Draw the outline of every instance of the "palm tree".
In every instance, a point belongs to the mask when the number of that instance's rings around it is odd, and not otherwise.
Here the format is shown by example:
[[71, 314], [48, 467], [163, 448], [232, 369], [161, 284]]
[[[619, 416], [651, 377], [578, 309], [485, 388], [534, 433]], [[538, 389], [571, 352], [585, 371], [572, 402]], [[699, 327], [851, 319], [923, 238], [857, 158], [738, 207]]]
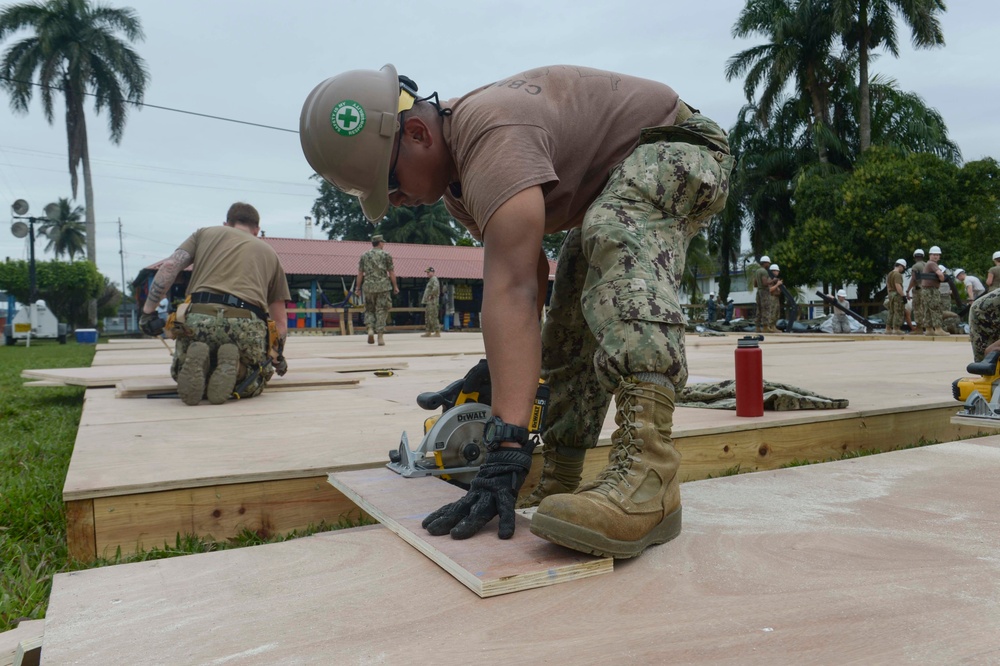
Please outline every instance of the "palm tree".
[[[39, 86], [44, 114], [51, 125], [54, 121], [54, 92], [61, 92], [65, 102], [69, 165], [73, 198], [77, 196], [77, 169], [82, 163], [86, 206], [86, 255], [88, 260], [96, 264], [96, 241], [94, 203], [84, 108], [84, 97], [89, 94], [95, 95], [95, 112], [107, 109], [110, 138], [116, 144], [122, 140], [129, 103], [142, 102], [148, 74], [144, 61], [130, 46], [131, 42], [142, 41], [144, 37], [137, 14], [130, 8], [120, 9], [91, 4], [89, 0], [48, 0], [44, 2], [9, 5], [0, 12], [0, 41], [20, 30], [33, 30], [33, 34], [9, 46], [0, 63], [0, 83], [11, 95], [11, 107], [16, 112], [27, 113], [35, 85]], [[118, 37], [116, 33], [123, 33], [125, 40]], [[37, 71], [37, 85], [33, 80]]]
[[41, 232], [49, 238], [45, 251], [54, 251], [56, 258], [67, 254], [72, 262], [76, 254], [84, 254], [86, 242], [85, 225], [80, 221], [85, 212], [81, 206], [72, 207], [70, 201], [66, 198], [60, 198], [57, 204], [58, 212], [55, 218], [50, 218], [41, 225]]
[[[748, 0], [732, 30], [734, 37], [744, 38], [763, 34], [769, 41], [740, 52], [729, 59], [725, 71], [727, 81], [745, 75], [744, 89], [748, 102], [755, 103], [761, 121], [765, 121], [782, 98], [787, 84], [793, 81], [796, 94], [807, 100], [819, 158], [824, 163], [828, 161], [827, 143], [824, 139], [824, 128], [831, 122], [829, 113], [831, 89], [839, 64], [833, 53], [835, 34], [831, 14], [822, 0]], [[762, 88], [759, 99], [755, 101], [758, 88]]]
[[843, 36], [845, 44], [857, 52], [859, 65], [859, 82], [860, 106], [859, 113], [860, 149], [862, 153], [872, 145], [871, 103], [868, 68], [871, 50], [882, 46], [895, 57], [899, 56], [894, 11], [911, 28], [912, 44], [917, 47], [929, 48], [945, 44], [938, 16], [946, 7], [943, 0], [833, 0], [833, 20]]

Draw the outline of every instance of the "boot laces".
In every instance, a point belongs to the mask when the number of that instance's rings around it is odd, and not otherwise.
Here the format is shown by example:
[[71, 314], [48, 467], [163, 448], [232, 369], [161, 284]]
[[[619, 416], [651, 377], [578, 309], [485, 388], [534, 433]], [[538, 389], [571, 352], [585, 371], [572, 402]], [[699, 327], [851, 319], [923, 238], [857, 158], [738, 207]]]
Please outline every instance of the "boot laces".
[[615, 486], [621, 483], [628, 487], [631, 485], [626, 477], [635, 475], [631, 470], [632, 464], [640, 459], [638, 455], [642, 450], [643, 440], [638, 438], [638, 429], [644, 426], [643, 422], [634, 416], [643, 411], [643, 406], [636, 404], [637, 391], [633, 384], [625, 384], [617, 396], [620, 400], [618, 407], [621, 418], [621, 423], [612, 440], [613, 450], [608, 465], [595, 480], [597, 486], [592, 489], [605, 495]]

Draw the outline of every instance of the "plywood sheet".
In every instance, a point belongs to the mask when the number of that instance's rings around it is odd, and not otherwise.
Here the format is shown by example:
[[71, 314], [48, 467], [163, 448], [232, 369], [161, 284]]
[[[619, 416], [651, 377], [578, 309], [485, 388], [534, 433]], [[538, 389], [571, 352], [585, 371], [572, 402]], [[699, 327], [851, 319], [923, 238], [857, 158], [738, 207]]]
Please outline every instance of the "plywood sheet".
[[127, 378], [170, 377], [169, 362], [161, 364], [131, 365], [120, 365], [80, 368], [26, 369], [20, 374], [24, 378], [58, 381], [70, 385], [89, 387], [113, 387], [120, 381]]
[[996, 529], [996, 479], [1000, 472], [1000, 438], [993, 437], [812, 466], [684, 484], [684, 530], [675, 541], [648, 549], [639, 559], [617, 563], [614, 574], [482, 600], [385, 528], [364, 528], [255, 547], [55, 575], [47, 616], [43, 652], [47, 663], [291, 663], [384, 664], [552, 663], [719, 664], [734, 665], [882, 663], [1000, 663], [1000, 557], [1000, 530]]
[[432, 511], [465, 495], [465, 491], [433, 477], [407, 479], [383, 467], [378, 469], [333, 473], [329, 475], [329, 482], [369, 514], [481, 597], [488, 597], [580, 579], [612, 571], [613, 559], [592, 557], [552, 544], [530, 533], [530, 519], [517, 514], [514, 536], [506, 541], [496, 537], [496, 519], [485, 526], [481, 532], [467, 540], [454, 540], [449, 536], [431, 537], [419, 524]]

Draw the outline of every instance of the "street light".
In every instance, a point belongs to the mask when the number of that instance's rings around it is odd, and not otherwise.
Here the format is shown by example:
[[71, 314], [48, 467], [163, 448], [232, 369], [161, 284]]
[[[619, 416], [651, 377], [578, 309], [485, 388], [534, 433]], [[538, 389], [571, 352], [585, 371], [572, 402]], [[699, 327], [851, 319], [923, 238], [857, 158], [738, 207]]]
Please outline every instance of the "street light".
[[[37, 299], [35, 252], [34, 248], [35, 234], [34, 226], [36, 222], [52, 222], [59, 214], [59, 204], [51, 203], [44, 207], [45, 217], [26, 216], [30, 206], [24, 199], [18, 199], [12, 205], [13, 219], [18, 221], [13, 222], [11, 229], [12, 234], [19, 239], [29, 235], [29, 305], [33, 305]], [[28, 220], [26, 225], [23, 220]]]

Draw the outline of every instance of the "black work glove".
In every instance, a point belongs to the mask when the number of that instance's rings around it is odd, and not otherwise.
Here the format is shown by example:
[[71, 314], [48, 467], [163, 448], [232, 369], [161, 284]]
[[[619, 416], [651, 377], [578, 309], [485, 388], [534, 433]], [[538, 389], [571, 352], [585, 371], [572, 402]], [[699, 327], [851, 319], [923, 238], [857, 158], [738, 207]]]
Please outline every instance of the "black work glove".
[[503, 448], [489, 453], [470, 485], [470, 489], [464, 498], [444, 506], [431, 513], [422, 521], [422, 525], [432, 536], [439, 536], [450, 532], [452, 539], [465, 539], [474, 535], [488, 522], [499, 515], [498, 538], [508, 539], [513, 536], [515, 528], [515, 503], [520, 489], [531, 466], [532, 454], [536, 444], [534, 440], [522, 448]]
[[284, 355], [279, 355], [274, 365], [276, 374], [279, 376], [284, 376], [288, 369], [288, 365]]
[[150, 336], [158, 336], [164, 331], [165, 321], [159, 317], [158, 313], [143, 313], [139, 320], [139, 327], [142, 332]]

